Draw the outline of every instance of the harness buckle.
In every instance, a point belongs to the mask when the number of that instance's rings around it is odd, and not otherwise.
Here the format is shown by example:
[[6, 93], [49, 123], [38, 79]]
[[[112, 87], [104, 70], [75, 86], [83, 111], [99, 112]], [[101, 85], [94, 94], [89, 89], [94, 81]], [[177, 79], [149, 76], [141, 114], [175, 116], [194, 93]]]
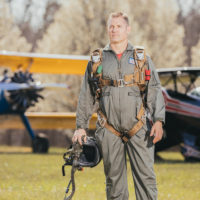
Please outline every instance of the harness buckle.
[[101, 127], [103, 128], [104, 127], [106, 123], [106, 119], [103, 117], [98, 113], [97, 117], [98, 119], [98, 121]]
[[124, 80], [125, 79], [118, 79], [117, 82], [117, 86], [120, 87], [124, 87], [126, 84]]
[[142, 124], [146, 124], [146, 120], [147, 116], [146, 110], [143, 116], [142, 114], [141, 121], [144, 123]]
[[123, 142], [124, 142], [123, 138], [126, 137], [128, 140], [132, 137], [130, 136], [128, 131], [123, 131], [122, 133], [121, 131], [121, 136], [120, 136]]

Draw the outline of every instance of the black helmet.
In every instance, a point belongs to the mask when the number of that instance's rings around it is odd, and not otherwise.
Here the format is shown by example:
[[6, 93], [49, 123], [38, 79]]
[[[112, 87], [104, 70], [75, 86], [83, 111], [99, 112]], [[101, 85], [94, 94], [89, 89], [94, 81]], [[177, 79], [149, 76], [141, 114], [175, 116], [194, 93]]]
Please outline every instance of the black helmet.
[[71, 149], [66, 153], [64, 154], [64, 158], [66, 162], [66, 165], [75, 165], [75, 167], [94, 167], [100, 162], [102, 157], [101, 156], [96, 140], [92, 137], [86, 137], [86, 142], [83, 142], [82, 146], [77, 142], [73, 144], [72, 149]]
[[82, 153], [80, 154], [79, 161], [79, 165], [82, 167], [95, 167], [101, 160], [101, 155], [97, 144], [95, 138], [91, 137], [87, 137], [86, 141], [82, 146]]

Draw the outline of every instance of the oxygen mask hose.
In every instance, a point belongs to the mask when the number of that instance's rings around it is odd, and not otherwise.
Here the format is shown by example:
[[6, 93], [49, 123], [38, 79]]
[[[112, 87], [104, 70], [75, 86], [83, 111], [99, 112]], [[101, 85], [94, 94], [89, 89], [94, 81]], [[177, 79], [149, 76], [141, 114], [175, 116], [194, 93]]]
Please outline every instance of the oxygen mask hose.
[[[82, 169], [82, 168], [79, 163], [80, 153], [81, 155], [82, 150], [82, 146], [77, 142], [75, 142], [70, 150], [63, 155], [64, 161], [65, 159], [65, 163], [62, 167], [62, 172], [64, 177], [65, 175], [65, 166], [69, 165], [72, 166], [71, 171], [71, 178], [66, 189], [65, 194], [64, 200], [68, 200], [72, 199], [73, 196], [75, 192], [75, 180], [74, 175], [76, 171], [77, 170], [81, 171]], [[66, 195], [68, 194], [71, 184], [72, 186], [72, 190], [69, 196]]]
[[[74, 175], [76, 171], [76, 169], [73, 165], [71, 171], [71, 178], [65, 192], [65, 195], [64, 200], [71, 200], [75, 192], [75, 182]], [[70, 195], [68, 197], [67, 195], [69, 191], [70, 187], [71, 184], [72, 186], [72, 190]]]

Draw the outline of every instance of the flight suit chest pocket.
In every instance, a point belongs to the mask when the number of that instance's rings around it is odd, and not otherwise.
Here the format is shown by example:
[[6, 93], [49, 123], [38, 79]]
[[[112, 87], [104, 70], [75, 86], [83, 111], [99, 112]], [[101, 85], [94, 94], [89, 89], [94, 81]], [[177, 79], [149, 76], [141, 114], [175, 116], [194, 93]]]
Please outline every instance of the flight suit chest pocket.
[[103, 79], [110, 79], [115, 80], [116, 78], [117, 76], [118, 78], [118, 65], [117, 61], [113, 55], [111, 53], [111, 56], [107, 57], [104, 56], [102, 64], [103, 68], [102, 73]]
[[140, 91], [138, 90], [139, 91], [135, 90], [131, 90], [133, 91], [128, 91], [128, 96], [129, 96], [127, 104], [129, 107], [131, 114], [134, 118], [134, 119], [132, 120], [136, 122], [137, 120], [137, 116], [139, 113], [142, 102], [141, 95], [140, 96]]
[[133, 86], [133, 88], [132, 86], [128, 92], [128, 96], [139, 97], [140, 95], [140, 91], [138, 87], [137, 86]]

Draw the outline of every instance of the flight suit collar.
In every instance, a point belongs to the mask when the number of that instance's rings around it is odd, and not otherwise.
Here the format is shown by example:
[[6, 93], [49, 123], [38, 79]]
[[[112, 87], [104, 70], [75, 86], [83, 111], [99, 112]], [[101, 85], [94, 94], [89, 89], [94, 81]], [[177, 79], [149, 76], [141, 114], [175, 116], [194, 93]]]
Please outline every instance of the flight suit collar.
[[[113, 51], [110, 45], [110, 43], [106, 45], [103, 49], [105, 51]], [[130, 51], [134, 49], [133, 45], [129, 42], [128, 43], [128, 47], [127, 45], [126, 51]]]

